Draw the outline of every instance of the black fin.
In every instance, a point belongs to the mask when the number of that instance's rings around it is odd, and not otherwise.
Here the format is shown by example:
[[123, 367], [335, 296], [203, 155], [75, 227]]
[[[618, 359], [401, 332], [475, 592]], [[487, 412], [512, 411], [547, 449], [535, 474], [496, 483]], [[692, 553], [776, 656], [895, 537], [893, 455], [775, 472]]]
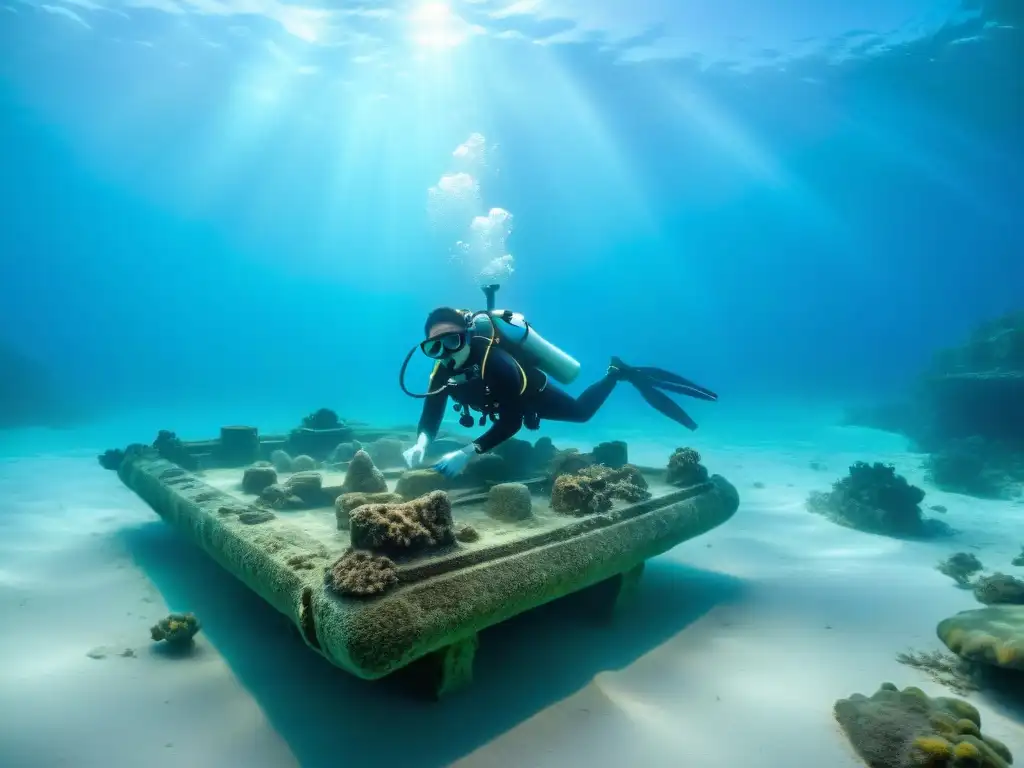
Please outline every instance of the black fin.
[[657, 387], [696, 398], [711, 401], [718, 401], [718, 395], [712, 391], [700, 386], [693, 382], [683, 377], [663, 369], [647, 366], [627, 367], [628, 372], [641, 374], [651, 380], [650, 383]]
[[641, 378], [631, 378], [629, 380], [647, 403], [666, 416], [691, 430], [697, 430], [697, 424], [681, 407], [664, 394], [654, 387], [652, 383]]

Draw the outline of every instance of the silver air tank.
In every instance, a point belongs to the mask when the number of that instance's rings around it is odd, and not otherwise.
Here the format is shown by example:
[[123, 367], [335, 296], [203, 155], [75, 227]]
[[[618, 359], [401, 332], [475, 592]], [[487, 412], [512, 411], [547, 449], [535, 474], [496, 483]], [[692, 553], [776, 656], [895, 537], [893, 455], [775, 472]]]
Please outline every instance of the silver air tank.
[[[499, 336], [503, 342], [517, 348], [512, 355], [518, 357], [521, 364], [533, 365], [563, 385], [571, 384], [578, 376], [581, 366], [578, 361], [542, 337], [532, 325], [528, 326], [525, 317], [520, 313], [511, 312], [506, 321], [505, 310], [494, 309], [489, 313]], [[491, 332], [490, 322], [484, 315], [478, 315], [474, 323], [474, 333], [483, 336], [489, 336]], [[519, 349], [526, 355], [518, 355]]]

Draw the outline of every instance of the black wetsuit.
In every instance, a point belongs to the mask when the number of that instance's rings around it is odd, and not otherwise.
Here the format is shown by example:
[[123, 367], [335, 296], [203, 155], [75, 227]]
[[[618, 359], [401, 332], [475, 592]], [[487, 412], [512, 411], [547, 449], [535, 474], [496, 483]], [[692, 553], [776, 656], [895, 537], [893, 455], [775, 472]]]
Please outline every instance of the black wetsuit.
[[456, 370], [441, 362], [432, 375], [428, 391], [436, 391], [453, 379], [453, 383], [425, 400], [418, 431], [433, 440], [439, 430], [449, 397], [461, 407], [493, 416], [492, 426], [474, 442], [481, 453], [489, 451], [517, 434], [524, 425], [536, 430], [540, 420], [582, 423], [591, 419], [607, 399], [620, 378], [612, 371], [575, 398], [551, 383], [544, 372], [530, 365], [522, 365], [499, 344], [493, 345], [483, 365], [489, 341], [488, 337], [473, 337], [470, 342], [470, 353], [465, 362]]

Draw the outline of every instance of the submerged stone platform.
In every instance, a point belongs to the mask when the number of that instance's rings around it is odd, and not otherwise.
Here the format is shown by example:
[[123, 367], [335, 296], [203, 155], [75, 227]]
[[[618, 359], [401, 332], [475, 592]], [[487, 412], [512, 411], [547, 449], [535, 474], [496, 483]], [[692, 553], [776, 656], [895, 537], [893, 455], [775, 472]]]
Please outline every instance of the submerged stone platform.
[[[307, 645], [337, 666], [363, 679], [377, 679], [405, 669], [435, 695], [443, 695], [470, 682], [478, 632], [540, 605], [588, 588], [610, 610], [636, 585], [645, 561], [726, 522], [738, 509], [738, 492], [725, 478], [704, 472], [693, 485], [669, 484], [665, 469], [632, 468], [647, 484], [639, 501], [604, 500], [590, 512], [568, 514], [552, 509], [550, 477], [518, 483], [508, 496], [526, 505], [522, 514], [495, 513], [493, 488], [450, 488], [432, 492], [443, 505], [449, 533], [429, 547], [386, 557], [366, 549], [366, 534], [359, 521], [335, 504], [345, 480], [343, 465], [323, 468], [318, 483], [323, 492], [302, 509], [280, 509], [243, 487], [244, 467], [215, 466], [187, 469], [149, 446], [131, 446], [116, 466], [120, 479], [162, 517], [195, 542], [217, 562], [294, 623]], [[386, 585], [347, 594], [331, 582], [332, 569], [344, 558], [356, 556], [359, 563], [380, 562], [386, 569]], [[378, 473], [389, 495], [400, 489], [401, 472]]]

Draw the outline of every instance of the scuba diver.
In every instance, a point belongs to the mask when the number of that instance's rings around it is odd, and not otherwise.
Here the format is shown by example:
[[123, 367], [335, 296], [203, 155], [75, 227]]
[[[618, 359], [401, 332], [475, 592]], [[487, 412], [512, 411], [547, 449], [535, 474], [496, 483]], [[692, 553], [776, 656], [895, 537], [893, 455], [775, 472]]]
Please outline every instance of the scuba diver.
[[[715, 402], [718, 395], [682, 377], [659, 368], [630, 366], [613, 356], [605, 375], [575, 399], [550, 381], [570, 384], [579, 373], [580, 363], [542, 338], [520, 314], [494, 308], [495, 286], [486, 286], [487, 311], [472, 312], [446, 307], [435, 308], [425, 320], [425, 340], [409, 351], [400, 371], [400, 384], [405, 394], [425, 400], [417, 431], [418, 441], [403, 454], [410, 469], [421, 465], [427, 448], [439, 431], [449, 397], [461, 413], [460, 424], [468, 428], [476, 422], [470, 411], [480, 412], [479, 426], [491, 420], [491, 428], [465, 448], [446, 454], [432, 467], [447, 477], [459, 476], [473, 455], [486, 453], [517, 434], [522, 427], [535, 431], [542, 420], [578, 423], [588, 422], [597, 412], [620, 381], [629, 382], [651, 406], [690, 430], [698, 428], [694, 420], [664, 392], [671, 392]], [[427, 393], [415, 394], [405, 387], [405, 372], [417, 349], [435, 362]]]

